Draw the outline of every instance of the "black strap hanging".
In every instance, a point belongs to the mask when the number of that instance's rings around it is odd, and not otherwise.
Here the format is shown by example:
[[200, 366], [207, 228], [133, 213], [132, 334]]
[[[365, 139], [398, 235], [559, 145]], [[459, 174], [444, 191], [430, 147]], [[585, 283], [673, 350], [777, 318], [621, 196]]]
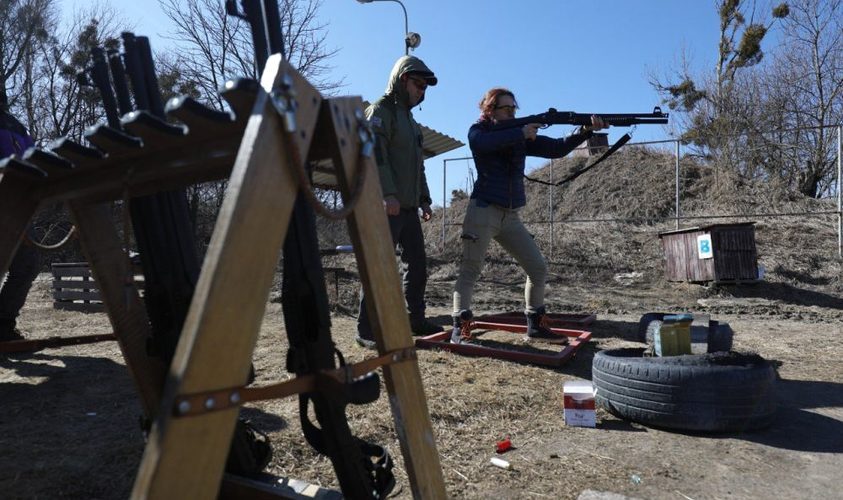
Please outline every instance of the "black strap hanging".
[[626, 133], [608, 149], [593, 163], [581, 169], [576, 171], [557, 182], [549, 182], [523, 175], [527, 180], [541, 184], [551, 186], [558, 186], [571, 181], [598, 165], [628, 142], [631, 138], [630, 134]]

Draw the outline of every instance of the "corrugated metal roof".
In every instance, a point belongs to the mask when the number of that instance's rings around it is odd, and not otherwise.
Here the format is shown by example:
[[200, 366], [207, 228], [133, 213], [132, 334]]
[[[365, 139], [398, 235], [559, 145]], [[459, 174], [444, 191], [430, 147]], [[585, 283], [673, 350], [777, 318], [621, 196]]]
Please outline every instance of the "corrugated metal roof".
[[[423, 135], [423, 146], [424, 158], [428, 159], [458, 148], [462, 147], [464, 143], [447, 135], [441, 133], [425, 125], [419, 124]], [[337, 182], [332, 161], [328, 159], [320, 161], [314, 166], [313, 183], [315, 186], [326, 189], [336, 189]], [[369, 103], [364, 103], [365, 107]]]
[[464, 143], [451, 137], [441, 133], [435, 130], [420, 124], [423, 135], [423, 147], [425, 159], [428, 159], [464, 146]]

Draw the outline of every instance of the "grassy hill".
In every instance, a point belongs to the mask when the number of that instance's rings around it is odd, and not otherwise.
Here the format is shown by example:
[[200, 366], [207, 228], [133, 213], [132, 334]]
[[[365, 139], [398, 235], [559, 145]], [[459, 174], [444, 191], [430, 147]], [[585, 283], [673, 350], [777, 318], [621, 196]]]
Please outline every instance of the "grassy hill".
[[[629, 286], [618, 275], [631, 275], [634, 286], [652, 289], [676, 287], [664, 281], [662, 249], [658, 233], [675, 229], [675, 162], [673, 154], [644, 147], [628, 147], [568, 183], [555, 188], [527, 181], [527, 204], [522, 213], [522, 218], [539, 243], [549, 263], [554, 280], [561, 284], [587, 284], [598, 287]], [[731, 174], [706, 167], [694, 158], [683, 157], [680, 164], [680, 209], [683, 217], [719, 216], [715, 218], [694, 218], [680, 221], [680, 228], [736, 222], [756, 221], [756, 240], [760, 265], [766, 269], [766, 283], [752, 287], [754, 295], [780, 296], [801, 290], [837, 296], [841, 291], [841, 262], [837, 255], [837, 216], [833, 214], [808, 216], [799, 214], [836, 210], [836, 200], [816, 200], [782, 190], [776, 182], [746, 182]], [[425, 225], [429, 252], [434, 257], [431, 274], [434, 279], [455, 279], [459, 248], [459, 225], [447, 226], [445, 249], [441, 249], [441, 227], [439, 218], [436, 225]], [[488, 278], [511, 272], [518, 272], [518, 268], [497, 244], [493, 243], [483, 277]], [[553, 179], [561, 179], [585, 166], [586, 158], [572, 158], [553, 161]], [[448, 224], [461, 224], [468, 199], [465, 193], [457, 192], [446, 214]], [[699, 290], [700, 295], [741, 295], [746, 287], [722, 287], [717, 290]], [[528, 174], [533, 178], [549, 180], [552, 165], [548, 164]]]

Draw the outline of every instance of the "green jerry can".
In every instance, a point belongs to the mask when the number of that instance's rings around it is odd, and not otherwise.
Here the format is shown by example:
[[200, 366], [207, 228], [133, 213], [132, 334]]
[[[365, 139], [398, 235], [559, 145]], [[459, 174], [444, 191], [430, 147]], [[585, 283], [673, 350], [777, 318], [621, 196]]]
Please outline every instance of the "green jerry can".
[[687, 354], [691, 354], [691, 324], [693, 321], [693, 315], [689, 314], [677, 314], [675, 315], [666, 315], [658, 329], [654, 335], [654, 346], [655, 354], [660, 357]]

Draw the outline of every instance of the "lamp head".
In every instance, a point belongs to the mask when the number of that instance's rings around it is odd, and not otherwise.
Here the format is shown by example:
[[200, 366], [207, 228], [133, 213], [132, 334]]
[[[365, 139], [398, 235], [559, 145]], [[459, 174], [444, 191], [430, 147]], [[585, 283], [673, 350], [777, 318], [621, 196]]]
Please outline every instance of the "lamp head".
[[416, 49], [421, 43], [421, 38], [420, 34], [414, 32], [410, 32], [406, 34], [405, 41], [407, 47], [412, 49]]

